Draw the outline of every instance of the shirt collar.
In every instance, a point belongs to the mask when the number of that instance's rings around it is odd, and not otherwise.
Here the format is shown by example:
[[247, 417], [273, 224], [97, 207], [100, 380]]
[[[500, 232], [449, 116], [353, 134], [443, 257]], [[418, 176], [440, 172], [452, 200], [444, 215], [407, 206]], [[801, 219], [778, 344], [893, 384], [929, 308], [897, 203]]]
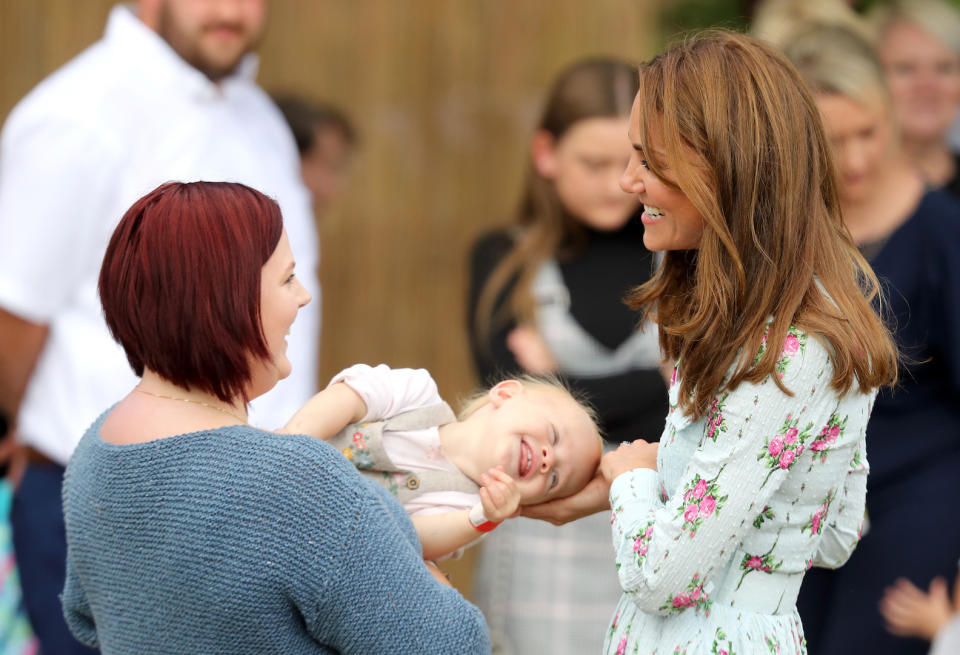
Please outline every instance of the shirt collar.
[[246, 54], [232, 74], [215, 83], [179, 56], [162, 37], [145, 25], [136, 15], [131, 5], [117, 5], [110, 12], [104, 38], [110, 47], [115, 47], [129, 60], [133, 62], [152, 83], [166, 87], [175, 92], [198, 98], [216, 98], [228, 93], [231, 88], [238, 85], [247, 85], [254, 82], [259, 66], [259, 57], [253, 53]]

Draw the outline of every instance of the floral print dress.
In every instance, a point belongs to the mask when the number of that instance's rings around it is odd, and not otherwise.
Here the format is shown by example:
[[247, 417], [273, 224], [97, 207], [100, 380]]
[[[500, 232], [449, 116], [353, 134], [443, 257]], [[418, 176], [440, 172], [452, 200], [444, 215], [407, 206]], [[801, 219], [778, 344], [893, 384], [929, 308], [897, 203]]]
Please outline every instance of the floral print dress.
[[713, 398], [707, 416], [694, 422], [678, 406], [679, 382], [675, 374], [670, 386], [670, 407], [658, 454], [658, 471], [637, 468], [614, 479], [610, 492], [612, 532], [622, 596], [605, 639], [605, 654], [701, 654], [806, 653], [806, 647], [795, 601], [804, 573], [812, 566], [836, 568], [845, 562], [860, 538], [868, 472], [864, 436], [875, 393], [862, 394], [856, 385], [842, 397], [830, 386], [834, 371], [827, 351], [818, 341], [791, 327], [775, 371], [792, 395], [785, 394], [770, 376], [759, 384], [744, 383]]

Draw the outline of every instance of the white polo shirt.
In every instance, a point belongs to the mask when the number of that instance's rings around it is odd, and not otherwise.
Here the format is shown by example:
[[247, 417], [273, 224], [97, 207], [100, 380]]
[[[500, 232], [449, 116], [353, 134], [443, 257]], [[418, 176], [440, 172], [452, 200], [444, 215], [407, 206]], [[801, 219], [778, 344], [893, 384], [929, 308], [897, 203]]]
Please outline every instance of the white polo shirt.
[[300, 277], [314, 300], [301, 311], [288, 339], [293, 374], [255, 402], [250, 420], [266, 428], [281, 426], [316, 390], [321, 301], [316, 276], [318, 260], [317, 236], [308, 193], [300, 180], [296, 145], [278, 109], [254, 81], [257, 57], [248, 54], [235, 74], [216, 85], [180, 58], [161, 37], [142, 24], [127, 6], [117, 6], [110, 14], [104, 38], [45, 79], [14, 108], [0, 135], [0, 307], [31, 321], [49, 325], [49, 336], [30, 381], [18, 417], [20, 439], [65, 465], [85, 429], [98, 415], [128, 392], [136, 381], [122, 350], [109, 335], [95, 288], [106, 243], [123, 214], [134, 201], [165, 181], [228, 181], [246, 184], [279, 201]]

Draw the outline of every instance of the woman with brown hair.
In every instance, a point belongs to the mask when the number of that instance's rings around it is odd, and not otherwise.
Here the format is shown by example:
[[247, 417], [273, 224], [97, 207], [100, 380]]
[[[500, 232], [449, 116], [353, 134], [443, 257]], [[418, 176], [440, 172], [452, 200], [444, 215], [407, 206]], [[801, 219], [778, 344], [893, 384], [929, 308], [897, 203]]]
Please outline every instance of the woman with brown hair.
[[[624, 592], [606, 637], [606, 653], [807, 652], [794, 600], [809, 566], [841, 566], [857, 543], [866, 489], [865, 428], [876, 389], [895, 380], [897, 349], [871, 304], [878, 283], [841, 221], [834, 168], [816, 105], [791, 65], [771, 47], [748, 37], [724, 32], [705, 32], [643, 65], [628, 132], [634, 151], [620, 184], [644, 204], [645, 245], [667, 254], [652, 280], [635, 291], [630, 301], [656, 318], [665, 355], [676, 360], [666, 427], [658, 445], [637, 441], [606, 455], [600, 467], [609, 490], [618, 575]], [[584, 510], [603, 481], [581, 498], [556, 505], [554, 515]]]

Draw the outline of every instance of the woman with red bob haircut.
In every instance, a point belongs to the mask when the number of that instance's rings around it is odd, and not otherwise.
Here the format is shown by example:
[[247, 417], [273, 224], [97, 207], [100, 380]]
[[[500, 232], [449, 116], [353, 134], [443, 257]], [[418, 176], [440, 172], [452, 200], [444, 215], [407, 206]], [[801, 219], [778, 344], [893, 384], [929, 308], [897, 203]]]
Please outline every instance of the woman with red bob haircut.
[[[200, 389], [226, 404], [240, 397], [245, 405], [251, 398], [247, 389], [255, 370], [250, 358], [268, 360], [271, 354], [260, 322], [261, 270], [280, 242], [283, 228], [279, 204], [247, 186], [225, 183], [166, 184], [136, 202], [116, 230], [106, 251], [98, 286], [107, 324], [114, 338], [121, 344], [136, 375], [143, 376], [145, 367], [180, 387]], [[306, 304], [311, 298], [298, 283], [296, 290]], [[241, 407], [231, 407], [239, 413], [245, 413]]]
[[450, 587], [441, 584], [423, 563], [416, 533], [401, 506], [384, 489], [361, 478], [350, 463], [326, 443], [305, 435], [278, 434], [247, 425], [246, 405], [291, 373], [284, 340], [300, 308], [311, 299], [294, 274], [294, 259], [276, 202], [242, 184], [210, 182], [164, 184], [136, 202], [122, 218], [106, 250], [99, 285], [106, 322], [141, 381], [93, 423], [79, 444], [64, 474], [63, 501], [68, 546], [67, 579], [62, 598], [66, 620], [78, 640], [105, 653], [312, 653], [422, 651], [427, 643], [443, 652], [483, 653], [490, 649], [483, 616]]

